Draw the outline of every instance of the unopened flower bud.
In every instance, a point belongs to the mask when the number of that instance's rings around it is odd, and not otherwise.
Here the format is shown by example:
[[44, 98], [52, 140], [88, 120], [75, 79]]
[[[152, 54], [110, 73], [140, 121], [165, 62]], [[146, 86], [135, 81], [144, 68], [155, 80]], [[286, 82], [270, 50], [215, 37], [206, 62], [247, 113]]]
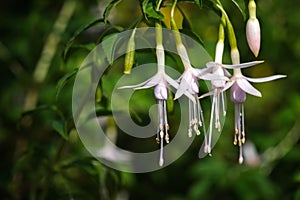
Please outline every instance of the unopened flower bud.
[[248, 6], [249, 14], [249, 18], [246, 25], [246, 35], [248, 44], [251, 50], [256, 57], [257, 57], [260, 49], [260, 25], [258, 20], [256, 17], [256, 4], [254, 0], [250, 0]]
[[259, 53], [260, 47], [260, 26], [259, 22], [257, 18], [249, 18], [246, 25], [246, 34], [247, 40], [249, 47], [255, 56], [257, 57]]
[[127, 48], [127, 52], [125, 57], [124, 72], [126, 74], [130, 74], [132, 68], [134, 63], [135, 46], [135, 42], [134, 40], [136, 29], [137, 28], [133, 29], [131, 36], [128, 42]]

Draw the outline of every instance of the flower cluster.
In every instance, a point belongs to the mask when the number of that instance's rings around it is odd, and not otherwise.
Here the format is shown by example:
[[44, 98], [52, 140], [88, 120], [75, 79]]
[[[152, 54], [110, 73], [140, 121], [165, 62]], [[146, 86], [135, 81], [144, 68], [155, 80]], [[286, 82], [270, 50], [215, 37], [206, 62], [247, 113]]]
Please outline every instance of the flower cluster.
[[[277, 75], [261, 78], [251, 78], [247, 77], [242, 74], [242, 69], [263, 63], [263, 61], [255, 61], [244, 63], [240, 63], [240, 57], [234, 32], [233, 27], [227, 15], [220, 2], [216, 1], [215, 7], [219, 9], [221, 13], [221, 20], [219, 28], [219, 35], [215, 53], [215, 60], [207, 63], [205, 68], [200, 69], [192, 67], [186, 48], [182, 42], [180, 34], [174, 19], [174, 11], [177, 1], [174, 1], [171, 11], [171, 26], [173, 30], [178, 54], [183, 64], [184, 68], [182, 75], [175, 81], [165, 73], [165, 57], [162, 34], [162, 28], [160, 23], [156, 22], [156, 45], [157, 73], [145, 82], [132, 86], [125, 86], [121, 88], [145, 89], [146, 88], [154, 87], [154, 95], [158, 103], [158, 121], [157, 142], [160, 143], [160, 151], [159, 164], [161, 167], [164, 163], [164, 156], [163, 152], [164, 142], [169, 143], [169, 123], [168, 125], [166, 102], [168, 98], [169, 90], [169, 86], [173, 87], [176, 91], [174, 100], [186, 96], [189, 101], [189, 109], [187, 135], [192, 138], [193, 133], [200, 135], [200, 128], [203, 132], [204, 136], [204, 153], [211, 155], [213, 128], [221, 132], [220, 114], [226, 115], [225, 101], [226, 96], [225, 92], [230, 88], [230, 100], [235, 104], [234, 125], [234, 145], [239, 145], [239, 163], [243, 163], [243, 146], [246, 136], [245, 132], [244, 111], [244, 105], [247, 94], [259, 97], [262, 97], [261, 93], [250, 84], [250, 82], [258, 83], [270, 81], [285, 77], [285, 75]], [[256, 17], [256, 6], [254, 0], [249, 0], [249, 19], [246, 26], [246, 34], [249, 47], [257, 58], [260, 46], [260, 30], [259, 23]], [[202, 108], [199, 100], [207, 96], [212, 96], [212, 103], [208, 134], [205, 127], [205, 122]], [[227, 29], [229, 43], [231, 50], [231, 56], [232, 64], [223, 64], [222, 62], [224, 47], [225, 29]], [[199, 80], [211, 81], [211, 91], [199, 97]]]

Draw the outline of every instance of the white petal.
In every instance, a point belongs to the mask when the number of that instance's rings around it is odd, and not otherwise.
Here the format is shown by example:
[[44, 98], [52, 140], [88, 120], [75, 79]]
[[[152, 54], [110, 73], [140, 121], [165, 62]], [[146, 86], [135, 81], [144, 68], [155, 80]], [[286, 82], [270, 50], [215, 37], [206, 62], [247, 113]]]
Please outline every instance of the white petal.
[[252, 95], [260, 97], [262, 96], [260, 92], [256, 89], [244, 78], [238, 78], [236, 81], [239, 87], [247, 93]]
[[[177, 90], [179, 88], [179, 84], [177, 82], [167, 75], [165, 75], [166, 80], [171, 86]], [[196, 101], [193, 95], [191, 94], [187, 91], [183, 93], [185, 94], [184, 95], [188, 97], [189, 99], [193, 101], [193, 103], [196, 103]]]
[[265, 61], [254, 61], [250, 62], [238, 64], [229, 65], [223, 64], [223, 67], [229, 69], [241, 68], [245, 68], [260, 64], [264, 62]]
[[208, 96], [212, 96], [214, 94], [214, 90], [211, 91], [200, 96], [199, 99], [201, 99]]
[[234, 84], [235, 80], [232, 80], [226, 83], [224, 88], [223, 88], [222, 92], [226, 91], [228, 89]]
[[117, 89], [122, 89], [135, 88], [140, 87], [144, 85], [150, 81], [151, 79], [151, 78], [141, 83], [135, 85], [125, 86], [120, 87]]
[[221, 67], [222, 67], [222, 64], [215, 62], [211, 61], [211, 62], [206, 63], [206, 67], [208, 68]]
[[189, 85], [189, 83], [183, 79], [182, 79], [178, 88], [175, 94], [175, 98], [173, 99], [178, 99], [180, 97], [187, 91], [188, 91]]
[[192, 71], [186, 70], [185, 71], [182, 75], [180, 79], [180, 83], [175, 95], [175, 99], [177, 99], [184, 94], [184, 92], [188, 90], [191, 86], [191, 85], [193, 82], [193, 76]]
[[140, 89], [145, 89], [153, 87], [161, 82], [162, 78], [162, 76], [158, 74], [154, 76], [143, 86], [133, 88], [137, 90]]
[[178, 82], [177, 82], [171, 78], [171, 77], [166, 74], [165, 77], [166, 80], [173, 88], [178, 89], [179, 85]]
[[229, 79], [227, 77], [216, 74], [206, 74], [198, 77], [201, 79], [206, 80], [219, 80], [228, 81]]
[[208, 73], [212, 73], [213, 68], [207, 68], [201, 69], [197, 68], [193, 68], [193, 70], [192, 71], [194, 75], [198, 77]]
[[124, 86], [117, 88], [120, 89], [127, 89], [131, 88], [136, 89], [140, 89], [149, 88], [154, 86], [159, 83], [160, 79], [161, 81], [161, 76], [157, 74], [155, 75], [149, 79], [141, 83], [134, 85], [128, 86]]
[[245, 77], [248, 81], [257, 83], [266, 82], [282, 78], [284, 78], [287, 76], [285, 75], [274, 75], [272, 76], [260, 78], [251, 78]]
[[168, 88], [166, 84], [167, 83], [162, 82], [158, 84], [154, 87], [154, 92], [156, 99], [163, 100], [167, 100], [168, 96]]

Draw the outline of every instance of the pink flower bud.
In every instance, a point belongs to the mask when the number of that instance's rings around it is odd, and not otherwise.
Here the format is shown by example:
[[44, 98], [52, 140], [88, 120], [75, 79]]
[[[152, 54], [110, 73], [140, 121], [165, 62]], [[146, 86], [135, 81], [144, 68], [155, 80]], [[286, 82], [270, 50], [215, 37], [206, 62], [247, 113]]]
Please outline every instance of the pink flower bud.
[[255, 56], [256, 57], [258, 56], [260, 48], [260, 26], [259, 22], [257, 18], [249, 18], [246, 25], [246, 32], [247, 40], [249, 47]]

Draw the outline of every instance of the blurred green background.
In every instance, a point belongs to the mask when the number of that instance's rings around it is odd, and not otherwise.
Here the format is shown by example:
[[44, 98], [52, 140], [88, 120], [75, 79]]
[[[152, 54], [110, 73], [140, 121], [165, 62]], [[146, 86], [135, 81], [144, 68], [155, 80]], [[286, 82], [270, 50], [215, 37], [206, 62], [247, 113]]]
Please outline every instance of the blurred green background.
[[[101, 41], [105, 35], [129, 28], [141, 13], [139, 2], [135, 0], [124, 0], [111, 10], [108, 25], [98, 24], [81, 33], [76, 39], [64, 58], [64, 51], [69, 40], [79, 28], [102, 16], [109, 0], [65, 1], [35, 0], [23, 1], [11, 0], [0, 2], [0, 96], [0, 120], [0, 195], [1, 199], [165, 199], [169, 200], [198, 199], [300, 199], [300, 147], [299, 143], [300, 133], [300, 67], [300, 13], [297, 7], [297, 1], [257, 0], [257, 15], [261, 23], [262, 39], [261, 49], [258, 59], [252, 55], [247, 45], [245, 35], [245, 21], [236, 6], [230, 1], [222, 1], [235, 28], [242, 61], [265, 60], [265, 64], [242, 71], [248, 76], [259, 77], [275, 74], [286, 74], [287, 78], [269, 83], [254, 84], [262, 93], [264, 98], [248, 97], [245, 104], [247, 140], [254, 144], [259, 160], [246, 162], [243, 166], [237, 163], [238, 149], [232, 144], [233, 134], [233, 107], [228, 101], [228, 112], [223, 132], [213, 151], [213, 156], [201, 159], [197, 157], [202, 138], [196, 138], [193, 144], [183, 156], [175, 162], [159, 171], [142, 174], [132, 174], [115, 171], [101, 164], [86, 151], [78, 137], [72, 120], [71, 101], [73, 79], [71, 75], [96, 43]], [[187, 17], [183, 24], [183, 28], [191, 28], [203, 40], [203, 45], [213, 58], [217, 38], [219, 18], [215, 12], [205, 8], [201, 9], [192, 3], [180, 2], [179, 6]], [[109, 82], [112, 73], [121, 75], [123, 68], [123, 60], [119, 59], [100, 84], [98, 93], [99, 115], [108, 120], [108, 126], [113, 126], [109, 113]], [[133, 150], [143, 151], [145, 147], [156, 148], [155, 138], [132, 140], [120, 134], [116, 143]], [[133, 111], [142, 118], [142, 123], [147, 123], [147, 108], [156, 101], [144, 95], [153, 95], [151, 90], [138, 93], [136, 99], [137, 104]], [[202, 102], [208, 120], [211, 101], [207, 99]], [[169, 113], [170, 124], [176, 124], [176, 109]], [[229, 63], [229, 48], [226, 40], [224, 62]], [[56, 99], [57, 87], [62, 90]], [[64, 85], [60, 80], [65, 76]], [[154, 58], [150, 56], [145, 60]]]

